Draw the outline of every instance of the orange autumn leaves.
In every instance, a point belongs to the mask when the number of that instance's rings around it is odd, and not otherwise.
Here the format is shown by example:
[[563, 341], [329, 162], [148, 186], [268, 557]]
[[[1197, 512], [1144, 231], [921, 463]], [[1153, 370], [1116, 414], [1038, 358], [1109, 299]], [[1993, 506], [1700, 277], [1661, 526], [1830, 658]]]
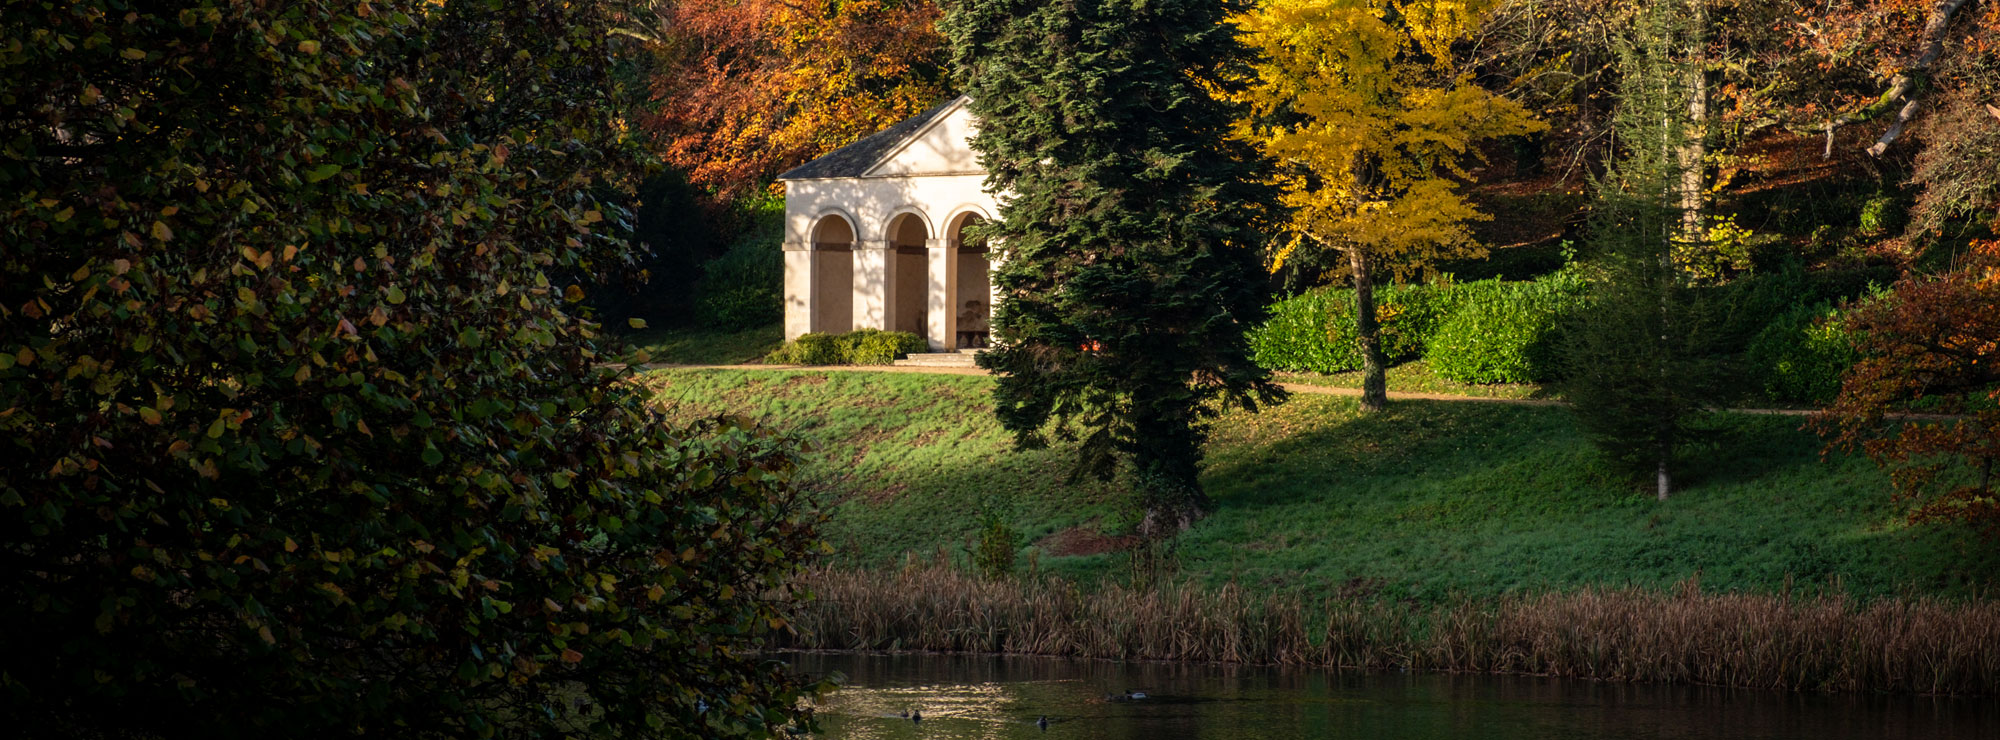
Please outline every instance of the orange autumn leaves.
[[920, 112], [948, 95], [942, 67], [945, 44], [936, 29], [938, 6], [927, 0], [856, 0], [800, 3], [777, 0], [684, 0], [662, 9], [662, 25], [673, 33], [650, 84], [655, 110], [640, 120], [666, 161], [686, 170], [691, 181], [728, 197], [746, 192], [784, 170]]
[[1864, 359], [1847, 375], [1836, 403], [1814, 420], [1815, 426], [1834, 436], [1836, 446], [1859, 449], [1890, 472], [1899, 494], [1916, 500], [1915, 520], [1963, 520], [2000, 535], [2000, 502], [1995, 495], [1994, 462], [2000, 458], [2000, 359], [2000, 241], [1974, 242], [1955, 268], [1935, 277], [1912, 276], [1898, 283], [1890, 297], [1861, 307], [1846, 321], [1857, 332]]

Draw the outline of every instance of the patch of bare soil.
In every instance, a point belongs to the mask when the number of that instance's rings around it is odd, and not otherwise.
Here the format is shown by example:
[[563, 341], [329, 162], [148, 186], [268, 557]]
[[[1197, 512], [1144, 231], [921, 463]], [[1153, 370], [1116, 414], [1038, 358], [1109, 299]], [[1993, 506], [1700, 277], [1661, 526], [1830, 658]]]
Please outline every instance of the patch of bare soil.
[[1135, 535], [1108, 536], [1084, 525], [1055, 532], [1033, 544], [1053, 556], [1075, 556], [1092, 555], [1133, 549], [1142, 539]]

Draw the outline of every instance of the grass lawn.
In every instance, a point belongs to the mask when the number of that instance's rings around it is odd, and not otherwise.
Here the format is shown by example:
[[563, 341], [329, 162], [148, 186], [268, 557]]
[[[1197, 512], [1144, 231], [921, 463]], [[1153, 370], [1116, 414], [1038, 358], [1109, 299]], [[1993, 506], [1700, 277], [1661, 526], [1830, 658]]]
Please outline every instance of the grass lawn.
[[635, 348], [646, 350], [650, 355], [650, 362], [674, 364], [706, 365], [739, 364], [756, 361], [783, 344], [783, 326], [776, 323], [741, 331], [709, 331], [697, 329], [650, 329], [634, 332], [624, 337]]
[[[1957, 528], [1907, 527], [1882, 475], [1863, 459], [1836, 456], [1822, 463], [1819, 442], [1790, 418], [1736, 416], [1676, 497], [1662, 504], [1605, 473], [1562, 409], [1461, 402], [1399, 401], [1381, 415], [1361, 416], [1350, 398], [1302, 395], [1260, 415], [1233, 413], [1218, 421], [1204, 482], [1218, 505], [1214, 514], [1174, 541], [1171, 560], [1187, 578], [1213, 584], [1231, 580], [1262, 589], [1379, 594], [1427, 601], [1597, 584], [1667, 588], [1698, 573], [1705, 590], [1778, 591], [1791, 579], [1801, 591], [1835, 584], [1856, 595], [1993, 593], [2000, 551]], [[830, 502], [829, 534], [843, 566], [884, 566], [941, 552], [960, 559], [983, 520], [996, 516], [1020, 531], [1043, 570], [1081, 578], [1122, 578], [1132, 572], [1128, 553], [1094, 552], [1130, 527], [1125, 488], [1116, 482], [1067, 482], [1068, 456], [1061, 450], [1015, 452], [991, 416], [990, 380], [984, 377], [794, 371], [675, 371], [648, 375], [674, 414], [741, 413], [790, 431], [810, 443], [803, 478]]]
[[[1445, 378], [1432, 372], [1424, 361], [1417, 360], [1389, 367], [1385, 375], [1387, 389], [1392, 392], [1442, 394], [1487, 398], [1529, 399], [1556, 398], [1556, 394], [1538, 384], [1497, 384], [1483, 385], [1462, 383]], [[1287, 372], [1274, 373], [1275, 378], [1283, 382], [1340, 388], [1358, 389], [1362, 387], [1364, 371], [1356, 370], [1334, 374]]]

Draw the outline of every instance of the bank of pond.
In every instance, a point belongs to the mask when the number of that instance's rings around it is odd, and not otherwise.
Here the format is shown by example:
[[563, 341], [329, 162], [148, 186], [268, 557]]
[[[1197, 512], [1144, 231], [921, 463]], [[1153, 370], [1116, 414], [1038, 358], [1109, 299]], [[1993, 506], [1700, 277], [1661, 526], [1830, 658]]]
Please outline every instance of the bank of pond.
[[793, 669], [815, 676], [839, 676], [843, 685], [815, 705], [820, 737], [844, 740], [915, 738], [934, 740], [1074, 739], [1279, 740], [1362, 738], [1373, 740], [1679, 740], [1756, 738], [1760, 740], [1973, 740], [2000, 736], [2000, 703], [1982, 699], [1868, 694], [1828, 694], [1586, 681], [1540, 677], [1308, 669], [1214, 664], [1102, 661], [986, 655], [805, 653], [783, 655]]
[[2000, 692], [2000, 601], [1954, 602], [1925, 597], [1858, 600], [1837, 593], [1793, 594], [1708, 593], [1692, 580], [1672, 591], [1593, 588], [1424, 605], [1376, 599], [1309, 598], [1171, 583], [1085, 587], [1061, 579], [988, 579], [936, 564], [891, 571], [815, 570], [801, 584], [816, 596], [795, 609], [793, 648], [858, 651], [903, 650], [1429, 672], [1512, 674], [1604, 681], [1814, 691], [1990, 696]]

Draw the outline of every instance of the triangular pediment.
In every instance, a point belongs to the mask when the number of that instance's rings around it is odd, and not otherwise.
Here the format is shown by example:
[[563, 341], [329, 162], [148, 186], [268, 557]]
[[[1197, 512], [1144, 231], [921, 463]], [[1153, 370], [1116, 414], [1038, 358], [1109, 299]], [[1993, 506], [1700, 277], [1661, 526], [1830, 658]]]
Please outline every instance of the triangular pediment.
[[976, 129], [976, 122], [967, 106], [965, 98], [960, 98], [922, 129], [916, 132], [898, 147], [885, 154], [882, 159], [864, 174], [868, 177], [888, 177], [984, 174], [968, 141]]

